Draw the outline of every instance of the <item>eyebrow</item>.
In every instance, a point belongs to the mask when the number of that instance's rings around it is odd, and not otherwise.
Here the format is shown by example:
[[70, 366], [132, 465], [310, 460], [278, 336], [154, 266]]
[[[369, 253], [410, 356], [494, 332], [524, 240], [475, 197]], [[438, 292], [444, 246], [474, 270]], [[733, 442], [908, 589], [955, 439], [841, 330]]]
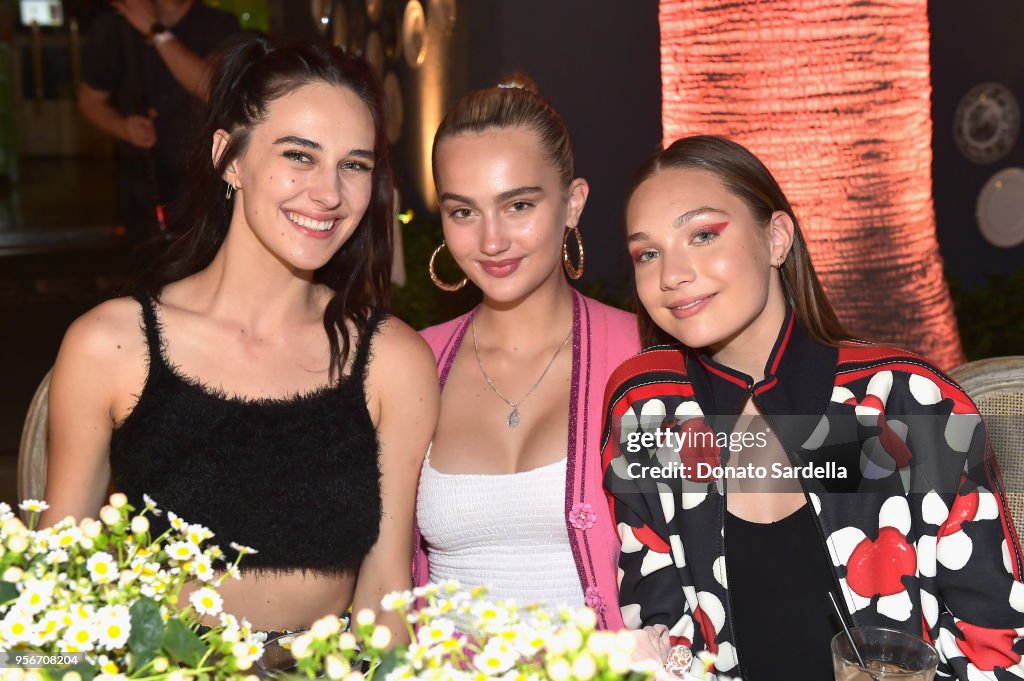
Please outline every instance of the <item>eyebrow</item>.
[[[716, 213], [728, 215], [728, 212], [724, 210], [707, 206], [703, 206], [688, 211], [682, 214], [675, 219], [672, 224], [673, 227], [680, 227], [697, 218], [712, 213]], [[627, 243], [647, 240], [651, 237], [645, 232], [638, 232], [631, 235], [627, 238]]]
[[[275, 145], [290, 144], [317, 151], [323, 151], [323, 147], [318, 142], [301, 137], [289, 135], [279, 138], [272, 143]], [[374, 154], [372, 150], [360, 149], [356, 148], [349, 151], [349, 155], [372, 159], [374, 158]]]
[[[523, 186], [504, 191], [495, 196], [495, 202], [500, 203], [516, 197], [543, 193], [543, 188], [536, 186]], [[443, 192], [440, 197], [441, 201], [449, 200], [459, 202], [472, 204], [475, 202], [468, 197], [450, 192]]]
[[673, 222], [673, 227], [678, 227], [684, 225], [692, 220], [710, 213], [718, 213], [728, 215], [728, 214], [725, 210], [704, 206], [703, 206], [686, 212], [676, 218]]

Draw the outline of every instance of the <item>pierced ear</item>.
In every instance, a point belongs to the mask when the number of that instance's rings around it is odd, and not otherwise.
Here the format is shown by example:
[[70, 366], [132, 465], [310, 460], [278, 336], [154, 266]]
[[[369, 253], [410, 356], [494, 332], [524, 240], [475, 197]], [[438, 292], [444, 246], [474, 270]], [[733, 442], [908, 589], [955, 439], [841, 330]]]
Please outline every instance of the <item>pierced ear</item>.
[[576, 227], [578, 224], [589, 194], [589, 185], [585, 179], [581, 178], [576, 178], [570, 185], [568, 192], [568, 207], [567, 222], [569, 227]]
[[791, 249], [795, 232], [795, 225], [789, 214], [783, 211], [775, 211], [772, 215], [769, 222], [769, 237], [773, 262], [786, 259]]
[[[211, 154], [212, 162], [215, 168], [219, 164], [220, 160], [227, 148], [231, 138], [230, 133], [222, 129], [218, 129], [213, 135]], [[233, 166], [225, 170], [223, 178], [225, 182], [237, 182], [235, 176], [235, 170]]]

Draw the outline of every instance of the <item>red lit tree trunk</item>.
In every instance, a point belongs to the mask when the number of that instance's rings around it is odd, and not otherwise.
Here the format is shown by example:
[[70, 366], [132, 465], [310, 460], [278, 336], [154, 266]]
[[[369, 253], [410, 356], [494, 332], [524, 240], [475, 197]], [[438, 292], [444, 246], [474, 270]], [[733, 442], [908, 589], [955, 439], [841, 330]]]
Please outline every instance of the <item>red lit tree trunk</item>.
[[925, 0], [858, 1], [852, 0], [775, 0], [768, 2], [716, 0], [659, 0], [665, 144], [689, 134], [723, 134], [745, 145], [762, 159], [778, 179], [800, 218], [817, 270], [842, 321], [858, 336], [901, 345], [923, 354], [946, 369], [964, 361], [935, 235], [931, 183], [931, 148], [929, 31]]

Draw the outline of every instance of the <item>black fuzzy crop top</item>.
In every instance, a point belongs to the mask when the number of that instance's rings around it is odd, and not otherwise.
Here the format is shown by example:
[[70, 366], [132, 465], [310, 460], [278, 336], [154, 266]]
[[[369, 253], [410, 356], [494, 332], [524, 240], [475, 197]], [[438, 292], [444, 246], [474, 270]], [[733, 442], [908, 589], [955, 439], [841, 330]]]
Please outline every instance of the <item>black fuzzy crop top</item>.
[[[259, 550], [241, 560], [243, 570], [291, 571], [302, 570], [334, 574], [357, 570], [379, 535], [381, 503], [378, 437], [366, 405], [364, 386], [370, 342], [385, 313], [373, 313], [356, 347], [350, 373], [335, 385], [286, 399], [257, 399], [230, 397], [182, 374], [166, 360], [155, 302], [147, 295], [139, 295], [149, 358], [148, 378], [132, 412], [111, 435], [110, 460], [115, 487], [126, 494], [135, 508], [143, 508], [142, 493], [148, 493], [162, 509], [172, 511], [190, 523], [200, 523], [215, 532], [215, 541], [232, 557], [228, 543], [235, 542]], [[166, 515], [154, 520], [153, 533], [166, 529]]]

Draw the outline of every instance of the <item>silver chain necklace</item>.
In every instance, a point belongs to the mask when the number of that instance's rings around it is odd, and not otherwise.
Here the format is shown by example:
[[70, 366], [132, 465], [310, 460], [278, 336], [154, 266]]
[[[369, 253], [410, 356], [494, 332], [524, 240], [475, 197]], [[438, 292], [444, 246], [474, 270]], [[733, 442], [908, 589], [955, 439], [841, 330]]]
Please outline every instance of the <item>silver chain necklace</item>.
[[504, 396], [489, 377], [483, 366], [479, 352], [474, 317], [471, 323], [473, 342], [473, 348], [477, 363], [487, 383], [493, 392], [512, 409], [506, 420], [507, 427], [512, 428], [517, 427], [520, 421], [520, 413], [518, 408], [534, 391], [540, 384], [552, 366], [554, 362], [572, 335], [572, 327], [537, 380], [521, 399], [514, 403]]

